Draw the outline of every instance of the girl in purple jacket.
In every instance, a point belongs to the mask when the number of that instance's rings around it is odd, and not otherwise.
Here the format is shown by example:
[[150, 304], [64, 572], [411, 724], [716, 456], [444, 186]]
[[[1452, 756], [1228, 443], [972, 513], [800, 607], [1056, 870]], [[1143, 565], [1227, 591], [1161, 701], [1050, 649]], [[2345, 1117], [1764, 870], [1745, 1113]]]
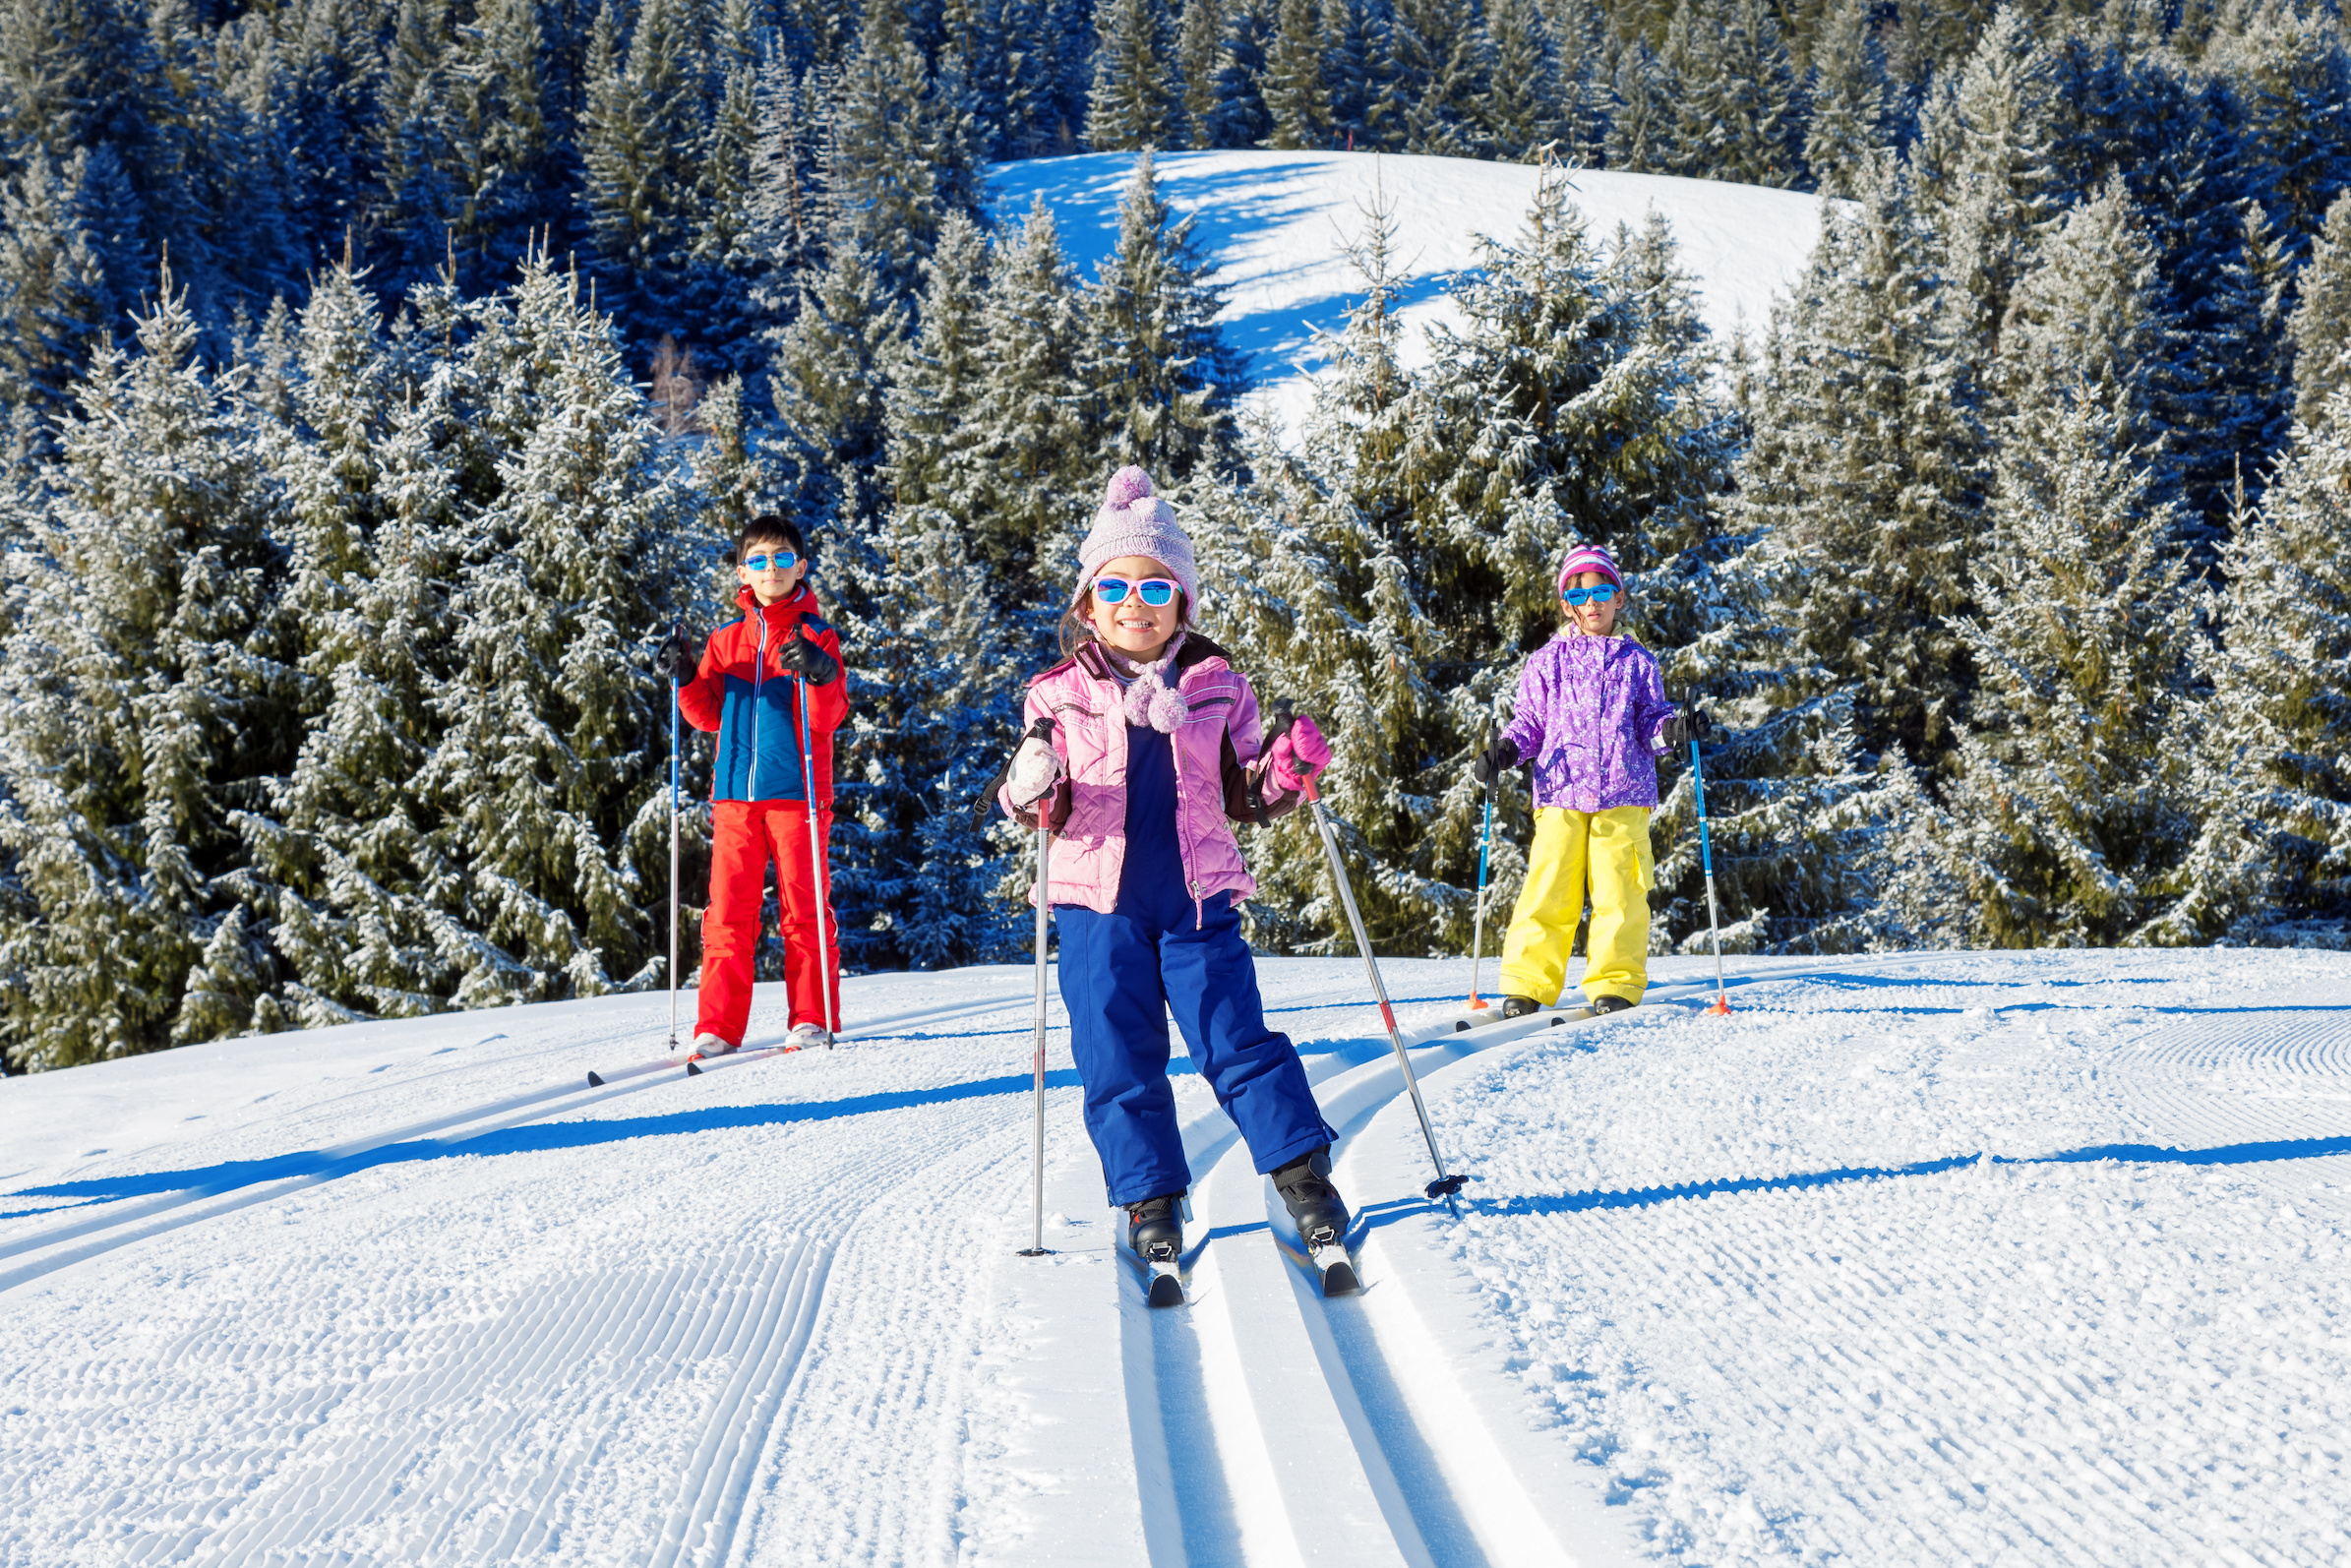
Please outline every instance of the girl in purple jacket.
[[1563, 629], [1523, 666], [1511, 724], [1472, 768], [1481, 785], [1505, 768], [1526, 765], [1533, 771], [1536, 829], [1527, 877], [1507, 935], [1500, 973], [1506, 1019], [1554, 1004], [1564, 989], [1568, 960], [1589, 893], [1591, 916], [1582, 988], [1593, 1009], [1603, 1014], [1638, 1004], [1646, 988], [1649, 905], [1655, 875], [1648, 823], [1658, 799], [1656, 758], [1709, 733], [1704, 713], [1680, 714], [1664, 697], [1658, 663], [1640, 643], [1616, 630], [1626, 591], [1617, 565], [1601, 546], [1570, 548], [1558, 573]]
[[1168, 1073], [1171, 1012], [1200, 1072], [1246, 1141], [1258, 1172], [1270, 1175], [1308, 1245], [1343, 1236], [1350, 1216], [1328, 1176], [1333, 1130], [1320, 1115], [1293, 1042], [1267, 1027], [1249, 947], [1239, 935], [1238, 906], [1256, 890], [1234, 834], [1235, 821], [1265, 821], [1299, 803], [1303, 778], [1327, 764], [1330, 754], [1311, 719], [1300, 716], [1266, 745], [1256, 694], [1220, 647], [1189, 628], [1198, 598], [1192, 543], [1140, 467], [1116, 472], [1080, 555], [1081, 574], [1062, 628], [1062, 661], [1031, 680], [1023, 723], [1054, 719], [1053, 740], [1024, 740], [999, 793], [1003, 806], [1033, 832], [1041, 803], [1051, 813], [1051, 890], [1060, 939], [1059, 988], [1071, 1021], [1073, 1058], [1085, 1090], [1085, 1122], [1102, 1162], [1111, 1202], [1128, 1210], [1128, 1242], [1145, 1259], [1175, 1260], [1182, 1250], [1178, 1203], [1190, 1182]]

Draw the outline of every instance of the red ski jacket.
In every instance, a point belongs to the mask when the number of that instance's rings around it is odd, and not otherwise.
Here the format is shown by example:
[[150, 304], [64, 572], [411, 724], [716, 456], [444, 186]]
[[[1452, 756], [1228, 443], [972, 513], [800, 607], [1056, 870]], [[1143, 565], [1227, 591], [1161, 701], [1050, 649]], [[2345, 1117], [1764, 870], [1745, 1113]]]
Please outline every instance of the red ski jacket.
[[[820, 617], [814, 594], [804, 581], [788, 599], [762, 608], [748, 585], [738, 595], [746, 616], [713, 632], [695, 677], [680, 686], [683, 717], [697, 729], [718, 732], [714, 801], [806, 801], [801, 746], [801, 683], [781, 667], [779, 657], [805, 625], [812, 638], [837, 661], [843, 659], [837, 631]], [[833, 733], [847, 718], [846, 671], [828, 685], [806, 688], [816, 805], [829, 810], [833, 796]]]

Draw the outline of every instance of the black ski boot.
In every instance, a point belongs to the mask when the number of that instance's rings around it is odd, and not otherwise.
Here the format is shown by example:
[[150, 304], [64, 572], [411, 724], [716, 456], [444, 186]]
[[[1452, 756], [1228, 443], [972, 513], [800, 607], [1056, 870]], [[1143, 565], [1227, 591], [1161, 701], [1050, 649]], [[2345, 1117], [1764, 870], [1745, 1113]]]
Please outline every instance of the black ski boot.
[[1539, 1011], [1541, 1005], [1530, 997], [1515, 995], [1504, 997], [1499, 1009], [1500, 1016], [1504, 1021]]
[[1159, 1196], [1125, 1205], [1129, 1220], [1127, 1240], [1135, 1255], [1147, 1261], [1175, 1261], [1182, 1251], [1180, 1204], [1181, 1193]]
[[1635, 1004], [1624, 997], [1612, 995], [1603, 995], [1592, 998], [1589, 1005], [1595, 1014], [1603, 1015], [1630, 1008]]
[[1298, 1231], [1301, 1239], [1310, 1247], [1342, 1239], [1351, 1216], [1337, 1189], [1328, 1181], [1330, 1163], [1327, 1146], [1277, 1169], [1272, 1175], [1273, 1181]]
[[1296, 1228], [1326, 1297], [1350, 1294], [1359, 1287], [1344, 1238], [1350, 1216], [1342, 1197], [1328, 1179], [1330, 1162], [1327, 1146], [1278, 1169], [1271, 1176]]
[[1152, 1308], [1179, 1305], [1184, 1299], [1180, 1261], [1182, 1249], [1181, 1193], [1157, 1196], [1128, 1205], [1128, 1244], [1144, 1273], [1146, 1299]]

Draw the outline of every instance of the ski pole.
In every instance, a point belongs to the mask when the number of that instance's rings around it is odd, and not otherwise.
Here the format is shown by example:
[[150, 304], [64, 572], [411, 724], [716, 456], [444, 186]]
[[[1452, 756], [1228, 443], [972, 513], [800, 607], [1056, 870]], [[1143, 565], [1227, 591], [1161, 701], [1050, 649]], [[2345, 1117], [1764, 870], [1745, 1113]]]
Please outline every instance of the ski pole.
[[[1020, 1256], [1050, 1255], [1042, 1243], [1043, 1184], [1048, 995], [1047, 983], [1050, 905], [1050, 855], [1052, 793], [1038, 803], [1036, 890], [1033, 1123], [1032, 1169], [1033, 1245]], [[1024, 739], [1033, 738], [1051, 742], [1055, 721], [1048, 716], [1039, 718]]]
[[678, 1047], [679, 972], [680, 793], [680, 711], [682, 683], [673, 682], [672, 706], [670, 717], [670, 888], [669, 913], [670, 1050]]
[[[1301, 779], [1302, 791], [1313, 813], [1320, 836], [1398, 1062], [1438, 1176], [1423, 1189], [1431, 1200], [1442, 1195], [1455, 1218], [1460, 1214], [1455, 1198], [1467, 1177], [1446, 1173], [1414, 1072], [1346, 873], [1330, 818], [1320, 800], [1314, 777], [1309, 771]], [[1288, 714], [1278, 709], [1278, 717], [1286, 723]]]
[[1711, 936], [1718, 975], [1718, 1000], [1705, 1010], [1710, 1014], [1725, 1015], [1729, 1012], [1724, 987], [1715, 879], [1711, 864], [1711, 847], [1709, 837], [1698, 741], [1694, 738], [1690, 742], [1693, 773], [1693, 783], [1701, 835], [1702, 858], [1709, 904]]
[[827, 937], [827, 884], [814, 785], [808, 681], [799, 676], [801, 749], [811, 850], [811, 874], [815, 899], [816, 921], [816, 962], [823, 998], [827, 1048], [831, 1050], [837, 1029], [833, 1001], [833, 976]]
[[1480, 842], [1477, 889], [1474, 923], [1473, 979], [1468, 1007], [1473, 1010], [1485, 1010], [1489, 1005], [1477, 995], [1481, 957], [1482, 924], [1488, 875], [1488, 858], [1494, 803], [1494, 783], [1489, 779], [1485, 786], [1485, 799]]

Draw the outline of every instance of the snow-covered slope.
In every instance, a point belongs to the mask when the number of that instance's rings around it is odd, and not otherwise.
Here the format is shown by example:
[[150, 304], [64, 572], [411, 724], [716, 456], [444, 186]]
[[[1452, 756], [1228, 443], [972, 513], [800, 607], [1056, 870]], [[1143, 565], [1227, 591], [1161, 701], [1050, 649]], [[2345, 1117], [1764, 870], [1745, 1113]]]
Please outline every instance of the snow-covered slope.
[[[1448, 275], [1476, 264], [1477, 235], [1509, 240], [1519, 234], [1535, 193], [1539, 170], [1530, 165], [1423, 156], [1230, 151], [1163, 154], [1155, 161], [1165, 198], [1177, 211], [1196, 218], [1196, 236], [1229, 299], [1221, 320], [1229, 339], [1251, 354], [1258, 399], [1291, 430], [1306, 406], [1313, 330], [1337, 330], [1361, 287], [1344, 252], [1365, 230], [1367, 211], [1376, 198], [1394, 206], [1408, 364], [1426, 362], [1422, 326], [1459, 319], [1442, 286]], [[1821, 199], [1793, 192], [1667, 176], [1586, 170], [1574, 175], [1574, 196], [1596, 241], [1608, 243], [1620, 223], [1637, 228], [1653, 209], [1668, 221], [1698, 285], [1703, 318], [1723, 342], [1742, 323], [1752, 335], [1767, 324], [1771, 302], [1798, 273], [1818, 238]], [[990, 197], [998, 220], [1016, 218], [1041, 194], [1055, 211], [1065, 249], [1088, 277], [1116, 242], [1118, 199], [1133, 170], [1131, 155], [1100, 153], [999, 164], [990, 170]]]
[[[1458, 1223], [1419, 1197], [1428, 1163], [1352, 961], [1268, 961], [1266, 985], [1344, 1138], [1336, 1176], [1356, 1205], [1365, 1293], [1324, 1303], [1276, 1246], [1278, 1207], [1195, 1077], [1178, 1078], [1195, 1176], [1191, 1306], [1152, 1313], [1115, 1256], [1055, 1017], [1046, 1259], [1015, 1255], [1028, 1242], [1028, 983], [1019, 968], [852, 980], [844, 1048], [585, 1085], [659, 1047], [666, 999], [617, 998], [226, 1043], [0, 1084], [0, 1563], [2131, 1563], [2336, 1561], [2350, 1551], [2351, 960], [2243, 952], [1925, 956], [1735, 963], [1729, 1018], [1699, 1014], [1711, 966], [1666, 959], [1653, 1008], [1513, 1040], [1454, 1035], [1417, 1055], [1449, 1159], [1477, 1176]], [[1463, 991], [1465, 964], [1389, 964], [1409, 1021]], [[763, 988], [754, 1029], [780, 1034], [780, 999]]]

